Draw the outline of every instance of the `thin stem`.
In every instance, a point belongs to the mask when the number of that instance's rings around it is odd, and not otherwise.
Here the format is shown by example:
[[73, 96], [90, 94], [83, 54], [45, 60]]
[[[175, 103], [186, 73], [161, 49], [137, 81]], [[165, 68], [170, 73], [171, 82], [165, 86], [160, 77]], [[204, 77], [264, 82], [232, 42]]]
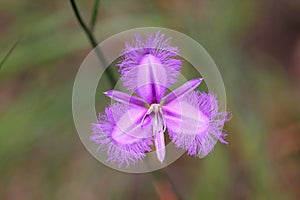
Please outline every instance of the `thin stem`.
[[[100, 61], [102, 62], [103, 66], [107, 66], [108, 64], [105, 57], [102, 52], [100, 48], [97, 46], [97, 42], [93, 34], [83, 20], [81, 16], [77, 6], [75, 0], [70, 0], [71, 5], [77, 19], [80, 25], [86, 34], [92, 46], [95, 50], [96, 53]], [[112, 86], [114, 86], [116, 83], [117, 82], [115, 77], [114, 76], [112, 71], [111, 68], [107, 68], [106, 73]]]
[[21, 35], [18, 40], [14, 42], [10, 49], [9, 50], [0, 63], [0, 71], [1, 69], [8, 58], [19, 43], [21, 41], [22, 37]]
[[93, 12], [91, 17], [90, 26], [90, 30], [93, 31], [95, 26], [96, 21], [98, 13], [98, 11], [100, 0], [95, 0], [94, 3]]

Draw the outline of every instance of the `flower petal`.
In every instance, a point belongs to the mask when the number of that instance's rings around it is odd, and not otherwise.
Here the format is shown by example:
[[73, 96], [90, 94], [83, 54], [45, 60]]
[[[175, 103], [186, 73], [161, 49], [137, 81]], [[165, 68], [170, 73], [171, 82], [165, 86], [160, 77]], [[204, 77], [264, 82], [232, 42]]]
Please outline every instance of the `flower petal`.
[[131, 95], [129, 95], [125, 93], [119, 91], [113, 90], [108, 91], [103, 93], [114, 100], [119, 101], [117, 102], [123, 103], [129, 105], [134, 105], [142, 107], [146, 107], [147, 103], [142, 99], [138, 97]]
[[136, 72], [137, 71], [136, 77], [137, 83], [136, 93], [140, 96], [145, 99], [150, 103], [158, 103], [166, 91], [167, 89], [167, 72], [165, 68], [155, 56], [148, 54], [149, 55], [145, 55], [143, 59], [141, 60], [141, 64], [137, 66]]
[[203, 79], [201, 78], [198, 78], [191, 80], [182, 85], [164, 97], [163, 97], [162, 101], [164, 105], [168, 104], [174, 100], [179, 98], [186, 94], [187, 94], [192, 91], [201, 83]]
[[165, 114], [165, 116], [166, 124], [167, 128], [173, 132], [193, 136], [199, 133], [205, 132], [208, 128], [209, 124], [209, 120], [198, 108], [181, 98], [173, 101], [167, 105], [162, 107]]
[[152, 144], [152, 132], [150, 120], [144, 122], [143, 127], [140, 126], [140, 122], [142, 117], [147, 110], [146, 108], [138, 107], [128, 107], [127, 105], [123, 104], [116, 103], [106, 108], [104, 113], [99, 115], [98, 123], [93, 124], [93, 131], [90, 140], [100, 145], [98, 149], [107, 150], [108, 160], [113, 163], [118, 163], [120, 168], [124, 163], [127, 167], [131, 164], [134, 164], [140, 160], [145, 157], [145, 152], [151, 151], [150, 145]]
[[134, 92], [135, 92], [149, 103], [159, 103], [167, 88], [176, 81], [176, 79], [180, 72], [181, 65], [181, 61], [173, 57], [178, 56], [178, 48], [170, 46], [170, 38], [164, 40], [164, 35], [157, 32], [156, 35], [148, 35], [144, 43], [137, 34], [132, 45], [127, 43], [123, 54], [125, 59], [118, 65], [122, 76], [121, 78], [126, 88]]
[[216, 98], [211, 94], [202, 93], [195, 91], [176, 100], [164, 107], [166, 121], [168, 130], [170, 137], [176, 146], [187, 150], [189, 155], [192, 155], [200, 157], [204, 157], [211, 151], [218, 140], [222, 142], [225, 135], [222, 131], [224, 123], [228, 120], [227, 116], [229, 112], [218, 112], [218, 104]]
[[151, 137], [152, 135], [152, 127], [150, 122], [150, 118], [145, 118], [144, 123], [143, 121], [143, 126], [141, 126], [141, 122], [143, 117], [147, 111], [147, 108], [136, 107], [132, 107], [124, 113], [116, 122], [116, 125], [112, 131], [111, 135], [113, 140], [118, 143], [121, 144], [132, 144], [142, 139]]

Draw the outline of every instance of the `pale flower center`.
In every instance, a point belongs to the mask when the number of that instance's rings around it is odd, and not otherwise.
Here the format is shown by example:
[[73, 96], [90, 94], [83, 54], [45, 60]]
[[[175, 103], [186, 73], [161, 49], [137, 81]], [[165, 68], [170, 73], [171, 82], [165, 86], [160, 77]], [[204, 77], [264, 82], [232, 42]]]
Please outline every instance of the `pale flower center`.
[[153, 131], [155, 145], [157, 157], [160, 162], [162, 163], [165, 157], [165, 148], [164, 133], [166, 129], [166, 124], [162, 109], [160, 104], [151, 104], [151, 105], [146, 113], [143, 118], [141, 124], [143, 125], [145, 117], [153, 113], [152, 124], [152, 133]]

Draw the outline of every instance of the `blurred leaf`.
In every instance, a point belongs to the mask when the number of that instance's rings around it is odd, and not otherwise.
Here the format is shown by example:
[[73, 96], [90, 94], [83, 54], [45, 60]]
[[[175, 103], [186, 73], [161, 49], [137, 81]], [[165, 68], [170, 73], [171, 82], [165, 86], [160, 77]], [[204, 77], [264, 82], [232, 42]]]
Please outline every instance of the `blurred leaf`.
[[0, 70], [1, 70], [5, 62], [8, 58], [19, 43], [21, 41], [22, 37], [20, 37], [11, 47], [0, 63]]

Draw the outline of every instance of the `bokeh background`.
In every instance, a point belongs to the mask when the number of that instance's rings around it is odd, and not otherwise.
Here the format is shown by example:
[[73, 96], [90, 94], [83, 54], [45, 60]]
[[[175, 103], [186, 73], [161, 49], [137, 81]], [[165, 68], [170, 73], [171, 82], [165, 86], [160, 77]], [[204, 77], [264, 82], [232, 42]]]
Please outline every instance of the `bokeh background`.
[[[202, 160], [185, 155], [168, 167], [156, 173], [140, 174], [127, 174], [107, 168], [92, 157], [81, 144], [72, 120], [71, 99], [73, 82], [78, 68], [85, 57], [91, 49], [89, 42], [75, 17], [68, 0], [43, 1], [39, 0], [0, 0], [0, 62], [15, 42], [19, 42], [1, 66], [0, 75], [0, 199], [8, 200], [56, 199], [60, 200], [155, 199], [300, 199], [300, 22], [300, 0], [247, 0], [243, 1], [191, 0], [101, 0], [94, 33], [99, 42], [116, 33], [132, 28], [148, 26], [166, 27], [182, 32], [193, 38], [203, 45], [217, 64], [225, 82], [228, 100], [228, 107], [232, 112], [233, 118], [225, 127], [229, 134], [227, 138], [229, 145], [217, 144], [212, 154]], [[94, 4], [93, 0], [78, 0], [77, 3], [84, 20], [89, 23]], [[103, 110], [108, 101], [102, 94], [97, 95], [97, 110]], [[110, 89], [109, 82], [105, 76], [101, 81], [101, 87]], [[186, 78], [194, 76], [187, 66], [184, 67]]]

